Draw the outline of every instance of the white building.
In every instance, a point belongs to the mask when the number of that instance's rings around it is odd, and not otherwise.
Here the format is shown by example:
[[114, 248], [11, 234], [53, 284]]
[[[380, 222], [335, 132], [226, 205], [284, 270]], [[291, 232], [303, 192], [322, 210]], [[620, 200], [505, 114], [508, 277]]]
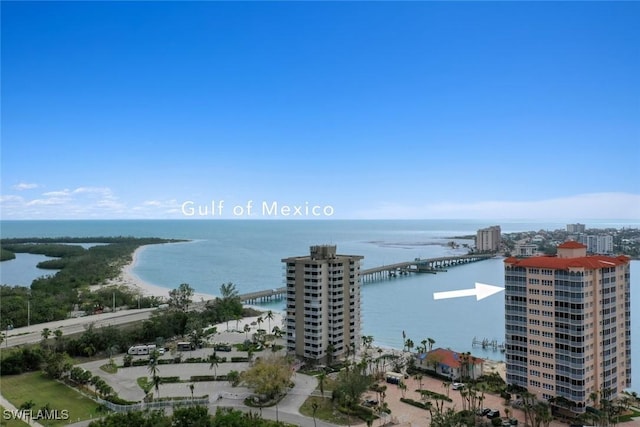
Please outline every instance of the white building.
[[283, 259], [286, 269], [287, 302], [286, 321], [287, 351], [299, 357], [316, 360], [327, 363], [342, 357], [350, 350], [359, 348], [361, 331], [360, 291], [361, 287], [360, 276], [360, 263], [362, 256], [336, 254], [336, 245], [322, 245], [310, 247], [310, 255]]
[[514, 251], [511, 255], [518, 257], [527, 257], [532, 256], [536, 254], [538, 250], [538, 245], [530, 243], [520, 243], [515, 245]]
[[583, 244], [587, 246], [587, 252], [595, 254], [613, 254], [613, 235], [587, 235], [583, 234], [578, 237], [578, 241]]
[[495, 225], [484, 229], [477, 230], [476, 243], [476, 249], [481, 252], [495, 252], [500, 249], [501, 239], [501, 229], [499, 225]]

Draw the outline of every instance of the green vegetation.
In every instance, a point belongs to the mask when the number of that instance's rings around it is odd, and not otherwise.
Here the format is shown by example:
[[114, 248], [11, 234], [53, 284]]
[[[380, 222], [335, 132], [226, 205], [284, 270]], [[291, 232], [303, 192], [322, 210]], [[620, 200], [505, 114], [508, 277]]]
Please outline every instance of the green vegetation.
[[15, 253], [12, 252], [3, 248], [0, 248], [0, 261], [4, 261], [11, 260], [16, 258]]
[[[44, 408], [61, 411], [68, 410], [70, 420], [84, 420], [99, 416], [99, 405], [70, 388], [49, 378], [40, 372], [35, 372], [12, 376], [3, 376], [2, 381], [2, 393], [12, 404], [18, 408], [26, 402], [32, 402], [34, 411]], [[48, 425], [53, 426], [69, 424], [67, 420], [51, 421]]]
[[94, 421], [89, 424], [90, 427], [232, 427], [288, 427], [283, 423], [264, 419], [255, 413], [246, 413], [230, 408], [218, 408], [215, 415], [211, 417], [206, 407], [196, 406], [173, 409], [173, 415], [165, 416], [161, 411], [147, 411], [143, 412], [137, 411], [119, 414], [111, 414], [100, 420]]
[[303, 415], [312, 417], [335, 424], [342, 425], [352, 425], [361, 423], [362, 421], [359, 417], [348, 415], [335, 409], [334, 405], [331, 399], [313, 396], [310, 396], [303, 404], [298, 411]]
[[[149, 307], [157, 304], [157, 299], [141, 297], [123, 287], [110, 287], [97, 292], [89, 292], [89, 285], [105, 284], [107, 280], [116, 278], [124, 266], [131, 262], [132, 253], [139, 247], [143, 245], [175, 242], [176, 240], [151, 238], [113, 237], [96, 237], [92, 238], [58, 238], [0, 239], [3, 260], [15, 253], [30, 253], [51, 256], [58, 259], [43, 261], [37, 265], [42, 268], [59, 269], [55, 274], [35, 279], [30, 286], [0, 286], [0, 297], [3, 303], [0, 308], [1, 328], [11, 325], [18, 327], [55, 320], [65, 319], [75, 306], [88, 313], [94, 313], [112, 305], [115, 296], [115, 303], [119, 306], [132, 306]], [[104, 243], [85, 249], [81, 246], [62, 243]]]
[[[20, 420], [15, 419], [11, 419], [7, 420], [2, 416], [0, 416], [0, 427], [26, 427], [29, 425], [28, 424]], [[6, 408], [0, 405], [0, 413], [4, 416]]]

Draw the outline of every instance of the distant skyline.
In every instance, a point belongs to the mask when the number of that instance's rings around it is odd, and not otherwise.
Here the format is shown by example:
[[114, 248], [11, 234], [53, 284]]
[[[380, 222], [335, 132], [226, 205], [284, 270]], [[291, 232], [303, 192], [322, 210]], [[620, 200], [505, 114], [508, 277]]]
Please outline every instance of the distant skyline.
[[[1, 7], [2, 121], [0, 211], [1, 219], [311, 218], [362, 219], [640, 219], [640, 28], [640, 4], [631, 2], [2, 2]], [[290, 216], [283, 216], [282, 206], [290, 207]], [[253, 216], [246, 214], [251, 200]]]

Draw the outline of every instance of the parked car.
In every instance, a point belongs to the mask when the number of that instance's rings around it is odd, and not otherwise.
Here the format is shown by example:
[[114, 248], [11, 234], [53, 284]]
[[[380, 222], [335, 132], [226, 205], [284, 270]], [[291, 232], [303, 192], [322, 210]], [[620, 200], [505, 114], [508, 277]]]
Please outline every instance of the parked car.
[[463, 383], [454, 382], [452, 385], [452, 389], [454, 390], [458, 390], [464, 388], [465, 384]]
[[500, 411], [498, 410], [490, 410], [486, 415], [487, 418], [490, 419], [499, 418], [500, 416]]

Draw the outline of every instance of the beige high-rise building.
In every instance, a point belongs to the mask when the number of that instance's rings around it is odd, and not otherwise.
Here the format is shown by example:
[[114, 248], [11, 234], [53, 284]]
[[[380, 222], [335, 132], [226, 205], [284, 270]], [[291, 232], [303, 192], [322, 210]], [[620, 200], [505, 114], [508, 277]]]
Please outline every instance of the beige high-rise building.
[[586, 246], [578, 242], [568, 241], [558, 246], [557, 257], [541, 256], [522, 259], [512, 258], [505, 259], [505, 308], [507, 383], [522, 386], [542, 400], [558, 397], [563, 397], [573, 403], [572, 412], [582, 412], [591, 404], [590, 395], [595, 392], [613, 398], [631, 385], [630, 272], [630, 259], [625, 256], [587, 256]]
[[500, 249], [501, 237], [501, 229], [499, 225], [495, 225], [484, 229], [477, 230], [476, 243], [476, 249], [481, 252], [495, 252]]
[[360, 348], [361, 323], [360, 292], [361, 288], [360, 275], [360, 262], [364, 256], [336, 254], [336, 245], [311, 246], [309, 256], [286, 258], [281, 261], [285, 263], [287, 294], [286, 325], [287, 351], [300, 357], [325, 362], [342, 358], [350, 350]]

